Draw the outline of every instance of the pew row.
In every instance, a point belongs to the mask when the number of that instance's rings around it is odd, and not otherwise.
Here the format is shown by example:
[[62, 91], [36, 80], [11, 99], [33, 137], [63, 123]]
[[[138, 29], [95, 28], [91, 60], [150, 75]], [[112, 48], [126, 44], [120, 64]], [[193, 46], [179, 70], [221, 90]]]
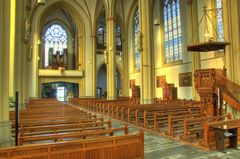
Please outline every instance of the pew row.
[[29, 145], [0, 149], [0, 158], [3, 159], [62, 159], [114, 159], [121, 159], [125, 158], [130, 159], [144, 159], [144, 136], [143, 132], [139, 132], [141, 133], [136, 134], [105, 137], [90, 139], [79, 140], [47, 144]]

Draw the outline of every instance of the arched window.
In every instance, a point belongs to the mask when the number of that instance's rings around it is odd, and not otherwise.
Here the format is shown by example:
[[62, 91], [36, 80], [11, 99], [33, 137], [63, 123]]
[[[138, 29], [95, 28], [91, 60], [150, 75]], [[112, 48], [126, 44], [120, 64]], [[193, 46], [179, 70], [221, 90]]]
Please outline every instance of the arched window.
[[44, 36], [45, 40], [45, 50], [44, 63], [44, 67], [45, 67], [49, 66], [50, 62], [49, 64], [51, 58], [51, 54], [56, 55], [58, 52], [61, 56], [62, 55], [64, 54], [64, 50], [67, 49], [68, 37], [66, 31], [61, 25], [57, 24], [54, 24], [47, 28]]
[[97, 49], [100, 50], [105, 50], [106, 48], [106, 32], [104, 27], [102, 26], [100, 26], [97, 31], [97, 36], [98, 34], [97, 39]]
[[217, 23], [218, 37], [218, 41], [223, 41], [224, 39], [223, 24], [223, 13], [222, 4], [222, 0], [216, 0], [217, 16]]
[[139, 10], [137, 9], [134, 16], [134, 45], [135, 61], [135, 66], [136, 70], [139, 70], [140, 68], [140, 54], [138, 48], [138, 33], [140, 29], [139, 26]]
[[98, 18], [97, 31], [97, 50], [101, 52], [105, 50], [106, 48], [106, 40], [107, 42], [106, 33], [106, 19], [105, 14], [103, 14]]
[[164, 4], [164, 28], [165, 54], [165, 63], [168, 63], [180, 60], [182, 60], [182, 39], [181, 24], [180, 11], [180, 7], [179, 0], [163, 0]]
[[121, 34], [121, 29], [120, 25], [117, 24], [116, 27], [116, 51], [122, 51], [122, 47]]

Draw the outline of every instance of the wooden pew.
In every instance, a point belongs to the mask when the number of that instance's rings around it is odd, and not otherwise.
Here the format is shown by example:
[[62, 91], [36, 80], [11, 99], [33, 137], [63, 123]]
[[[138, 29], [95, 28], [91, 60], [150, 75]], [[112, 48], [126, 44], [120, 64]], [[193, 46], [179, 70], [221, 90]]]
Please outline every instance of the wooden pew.
[[124, 132], [121, 134], [128, 134], [128, 128], [126, 125], [125, 127], [115, 128], [111, 128], [100, 130], [92, 130], [77, 132], [70, 132], [60, 133], [50, 134], [46, 135], [46, 134], [41, 135], [27, 136], [23, 136], [19, 138], [19, 145], [22, 145], [28, 143], [33, 144], [33, 143], [37, 144], [40, 141], [54, 142], [68, 141], [72, 140], [81, 139], [95, 138], [105, 136], [113, 136], [115, 132]]
[[7, 148], [0, 149], [0, 158], [3, 159], [34, 159], [38, 158], [45, 159], [84, 159], [121, 159], [125, 158], [130, 159], [144, 159], [144, 134], [141, 132], [137, 134], [105, 137], [90, 139], [71, 141], [55, 143], [45, 144], [30, 145], [22, 146]]
[[[21, 112], [19, 140], [20, 144], [34, 143], [46, 141], [60, 141], [58, 145], [52, 149], [52, 147], [46, 147], [53, 144], [41, 144], [40, 151], [38, 154], [38, 149], [32, 149], [34, 145], [28, 147], [27, 153], [16, 153], [18, 154], [17, 158], [21, 159], [30, 158], [43, 158], [45, 157], [49, 159], [54, 158], [56, 159], [64, 156], [67, 158], [72, 157], [67, 155], [76, 150], [79, 155], [84, 148], [85, 159], [86, 158], [92, 159], [95, 153], [99, 153], [93, 158], [99, 158], [99, 155], [105, 159], [116, 158], [116, 154], [119, 158], [144, 158], [143, 155], [143, 132], [135, 135], [128, 135], [128, 131], [127, 127], [121, 128], [111, 128], [111, 121], [105, 121], [101, 118], [93, 118], [89, 119], [88, 116], [92, 115], [67, 106], [68, 105], [62, 105], [53, 100], [49, 107], [46, 107], [46, 101], [34, 101], [29, 104], [29, 109]], [[111, 115], [115, 107], [111, 105], [103, 105], [96, 109], [105, 114]], [[0, 151], [0, 158], [13, 158], [9, 154], [15, 151], [19, 152], [22, 150], [16, 149], [12, 151], [9, 149], [4, 151]], [[116, 131], [123, 131], [124, 135], [117, 136], [113, 136]], [[72, 139], [79, 141], [76, 146], [70, 145]], [[81, 117], [87, 116], [86, 119], [73, 117], [77, 115], [81, 115]], [[105, 148], [108, 147], [107, 151], [112, 148], [111, 153], [111, 157], [109, 152], [105, 153]], [[47, 148], [47, 155], [44, 156], [43, 147]], [[62, 149], [58, 153], [58, 155], [55, 155], [57, 149]], [[102, 127], [103, 129], [99, 129], [94, 127]], [[83, 146], [78, 146], [84, 142], [85, 142]], [[79, 158], [75, 156], [71, 158], [77, 159]], [[67, 151], [65, 155], [60, 153], [64, 152]], [[64, 144], [69, 144], [65, 148]], [[24, 147], [26, 146], [19, 146], [18, 148]], [[85, 139], [83, 141], [77, 139]], [[90, 139], [94, 137], [94, 140]], [[96, 141], [99, 141], [99, 145]], [[108, 127], [105, 126], [107, 123]], [[105, 137], [110, 136], [112, 137]]]
[[71, 130], [72, 131], [76, 129], [77, 131], [78, 129], [83, 130], [84, 128], [93, 127], [103, 127], [105, 123], [106, 124], [107, 124], [110, 129], [111, 127], [111, 120], [107, 121], [93, 122], [75, 123], [64, 124], [52, 125], [35, 126], [31, 127], [20, 127], [19, 130], [21, 135], [24, 136], [24, 134], [28, 133], [35, 134], [37, 133], [38, 134], [41, 132], [46, 134], [51, 133], [56, 133], [60, 132], [65, 131], [65, 132], [69, 130], [69, 131]]
[[205, 129], [204, 125], [207, 123], [211, 123], [217, 121], [225, 120], [229, 120], [231, 117], [228, 113], [227, 115], [219, 116], [210, 116], [197, 118], [191, 119], [188, 118], [184, 119], [184, 133], [182, 137], [180, 137], [184, 140], [191, 142], [201, 140], [203, 137]]
[[[86, 119], [86, 120], [89, 119], [96, 119], [97, 117], [97, 115], [87, 114], [88, 115], [75, 116], [68, 116], [52, 117], [47, 117], [41, 118], [41, 121], [39, 118], [27, 119], [21, 119], [19, 124], [20, 126], [23, 125], [30, 125], [34, 126], [39, 125], [43, 125], [45, 123], [58, 122], [59, 120], [59, 122], [64, 121], [62, 122], [67, 121], [74, 121]], [[15, 124], [15, 120], [11, 120], [12, 129], [13, 127], [14, 129]]]
[[184, 133], [184, 121], [188, 120], [189, 122], [189, 119], [193, 119], [193, 120], [197, 118], [201, 118], [207, 116], [204, 114], [190, 114], [189, 112], [183, 115], [169, 115], [168, 118], [168, 131], [165, 133], [168, 135], [175, 137], [180, 134], [180, 135]]
[[[84, 123], [95, 122], [99, 122], [97, 121], [103, 122], [103, 118], [94, 118], [90, 119], [84, 118], [74, 118], [74, 121], [73, 119], [67, 120], [43, 120], [37, 121], [25, 122], [27, 123], [23, 122], [20, 122], [19, 126], [20, 130], [23, 130], [23, 128], [35, 127], [42, 126], [47, 126], [47, 125], [51, 126], [65, 124], [65, 125], [70, 124]], [[13, 127], [12, 132], [13, 135], [15, 131], [15, 130]], [[25, 132], [19, 132], [23, 134]]]

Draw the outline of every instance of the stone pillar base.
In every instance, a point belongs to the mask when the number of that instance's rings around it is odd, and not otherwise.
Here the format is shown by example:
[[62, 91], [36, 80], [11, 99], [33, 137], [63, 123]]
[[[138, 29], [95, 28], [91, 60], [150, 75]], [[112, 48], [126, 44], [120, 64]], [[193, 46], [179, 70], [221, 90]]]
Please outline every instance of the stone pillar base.
[[10, 121], [0, 121], [0, 148], [5, 147], [9, 147], [14, 145], [14, 141], [11, 134], [11, 126]]
[[141, 99], [140, 101], [142, 102], [139, 104], [152, 104], [153, 103], [153, 99]]

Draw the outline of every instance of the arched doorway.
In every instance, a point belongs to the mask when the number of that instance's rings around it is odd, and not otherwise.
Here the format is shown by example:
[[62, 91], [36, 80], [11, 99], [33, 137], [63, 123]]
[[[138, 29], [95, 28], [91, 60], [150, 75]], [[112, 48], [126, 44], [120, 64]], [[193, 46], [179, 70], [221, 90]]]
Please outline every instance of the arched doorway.
[[104, 63], [100, 68], [97, 75], [97, 98], [106, 97], [107, 93], [107, 73], [106, 66]]
[[79, 84], [77, 83], [63, 82], [59, 81], [61, 82], [55, 82], [43, 83], [42, 86], [41, 95], [42, 93], [42, 98], [55, 98], [59, 100], [60, 101], [68, 101], [68, 98], [78, 97], [79, 88]]
[[[98, 71], [97, 78], [97, 96], [98, 98], [107, 97], [107, 73], [106, 66], [107, 65], [103, 64]], [[116, 82], [116, 93], [117, 97], [121, 96], [122, 95], [121, 91], [122, 93], [122, 84], [121, 75], [119, 70], [116, 66], [116, 74], [115, 78]]]

